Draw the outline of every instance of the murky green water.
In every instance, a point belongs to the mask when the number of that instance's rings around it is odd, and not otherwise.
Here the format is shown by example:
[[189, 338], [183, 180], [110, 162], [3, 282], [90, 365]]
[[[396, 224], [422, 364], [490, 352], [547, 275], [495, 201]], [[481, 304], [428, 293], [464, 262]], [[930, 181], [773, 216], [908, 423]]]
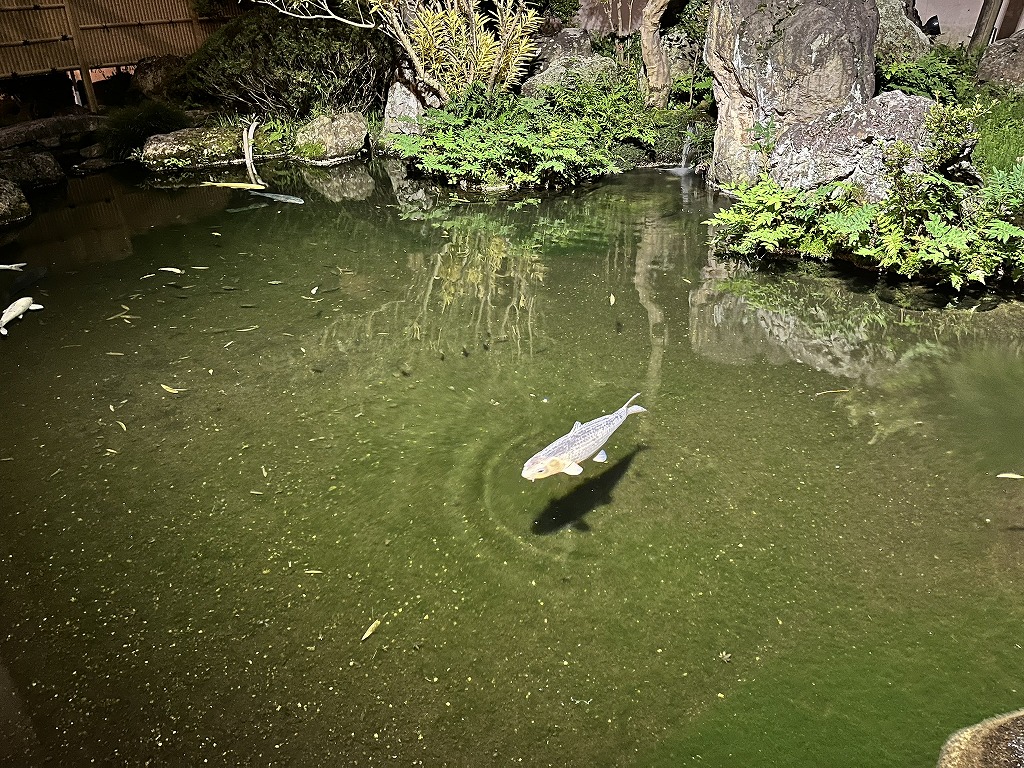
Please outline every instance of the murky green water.
[[[1024, 315], [1013, 305], [983, 314], [907, 312], [847, 290], [833, 277], [756, 276], [708, 260], [703, 225], [713, 201], [668, 173], [642, 172], [534, 205], [438, 204], [434, 193], [353, 168], [278, 189], [308, 200], [233, 212], [257, 201], [243, 192], [144, 190], [97, 178], [74, 182], [70, 207], [41, 217], [0, 259], [50, 265], [29, 292], [47, 308], [13, 324], [0, 345], [3, 409], [0, 527], [0, 715], [13, 737], [1, 749], [20, 764], [287, 765], [931, 766], [950, 731], [1022, 705], [1024, 482], [995, 476], [1024, 470]], [[518, 476], [525, 459], [573, 425], [617, 408], [636, 391], [649, 413], [630, 417], [608, 444], [609, 463], [532, 484]]]

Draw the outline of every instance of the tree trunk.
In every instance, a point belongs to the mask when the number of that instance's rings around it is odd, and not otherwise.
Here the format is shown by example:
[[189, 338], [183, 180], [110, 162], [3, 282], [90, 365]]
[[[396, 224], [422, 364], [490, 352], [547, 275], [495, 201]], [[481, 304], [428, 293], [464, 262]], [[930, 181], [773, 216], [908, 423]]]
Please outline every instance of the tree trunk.
[[983, 0], [980, 13], [968, 46], [968, 52], [973, 53], [984, 50], [988, 46], [1003, 0]]
[[649, 0], [643, 11], [640, 30], [642, 55], [646, 71], [648, 88], [647, 103], [650, 107], [663, 108], [667, 106], [671, 83], [671, 78], [668, 57], [661, 43], [660, 30], [660, 23], [668, 5], [668, 0]]

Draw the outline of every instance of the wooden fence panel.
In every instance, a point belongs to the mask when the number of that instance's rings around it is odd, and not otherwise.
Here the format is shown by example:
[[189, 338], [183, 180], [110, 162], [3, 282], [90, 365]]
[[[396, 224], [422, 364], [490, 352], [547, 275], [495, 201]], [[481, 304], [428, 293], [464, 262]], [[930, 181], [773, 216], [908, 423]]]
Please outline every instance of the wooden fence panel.
[[0, 0], [0, 79], [64, 70], [132, 65], [147, 56], [170, 54], [187, 56], [196, 51], [209, 34], [225, 20], [198, 19], [195, 15], [188, 0], [46, 0], [34, 3], [29, 0]]

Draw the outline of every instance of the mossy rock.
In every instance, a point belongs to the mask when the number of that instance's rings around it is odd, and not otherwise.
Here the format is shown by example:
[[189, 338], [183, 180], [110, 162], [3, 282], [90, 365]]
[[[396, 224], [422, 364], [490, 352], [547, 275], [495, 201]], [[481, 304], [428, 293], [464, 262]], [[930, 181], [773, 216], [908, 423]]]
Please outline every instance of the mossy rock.
[[240, 131], [227, 128], [212, 127], [214, 128], [187, 128], [167, 134], [155, 135], [146, 140], [140, 159], [145, 166], [155, 171], [221, 166], [243, 161]]

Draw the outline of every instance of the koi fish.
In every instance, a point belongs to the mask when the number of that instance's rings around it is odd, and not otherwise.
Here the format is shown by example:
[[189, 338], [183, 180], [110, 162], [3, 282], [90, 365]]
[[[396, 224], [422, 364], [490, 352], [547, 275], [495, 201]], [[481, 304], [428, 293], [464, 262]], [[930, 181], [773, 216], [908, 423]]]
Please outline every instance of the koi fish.
[[583, 470], [579, 463], [592, 457], [594, 461], [604, 463], [608, 458], [602, 447], [616, 430], [625, 420], [628, 415], [647, 411], [641, 406], [631, 404], [641, 393], [637, 393], [620, 408], [613, 413], [602, 416], [583, 424], [577, 421], [569, 433], [559, 438], [530, 458], [525, 464], [521, 476], [532, 481], [553, 475], [561, 472], [570, 475], [579, 475]]
[[0, 317], [0, 335], [8, 335], [6, 325], [14, 320], [22, 317], [28, 310], [38, 310], [43, 308], [43, 305], [34, 303], [31, 297], [25, 297], [15, 301], [6, 308]]
[[284, 194], [251, 190], [250, 194], [264, 197], [279, 202], [297, 204], [304, 204], [304, 200], [300, 197]]
[[0, 271], [23, 271], [23, 267], [25, 267], [28, 263], [17, 263], [15, 264], [0, 264]]

